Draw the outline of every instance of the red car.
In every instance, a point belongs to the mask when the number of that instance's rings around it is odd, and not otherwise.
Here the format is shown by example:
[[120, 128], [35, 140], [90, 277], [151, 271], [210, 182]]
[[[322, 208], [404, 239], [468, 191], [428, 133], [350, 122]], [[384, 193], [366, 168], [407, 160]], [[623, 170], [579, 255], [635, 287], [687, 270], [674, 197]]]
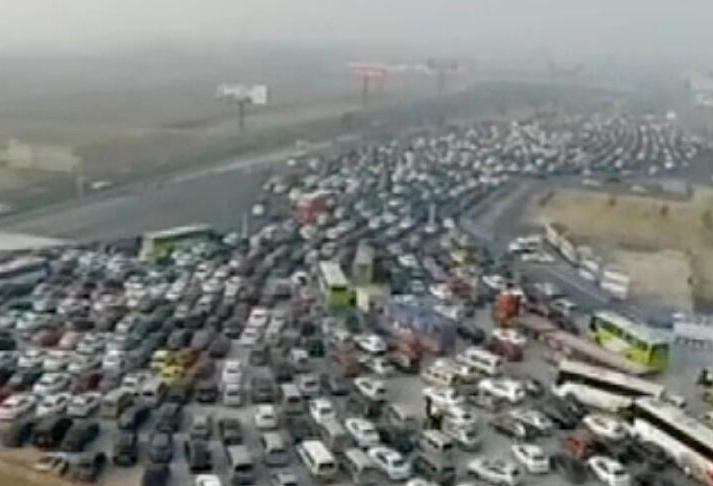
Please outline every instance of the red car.
[[32, 338], [32, 343], [39, 346], [46, 347], [53, 347], [59, 342], [63, 335], [63, 331], [59, 330], [49, 329], [44, 329], [46, 330], [41, 330], [34, 334]]
[[507, 361], [516, 362], [522, 361], [523, 357], [523, 352], [521, 347], [507, 341], [491, 338], [491, 339], [487, 346], [488, 350], [506, 359]]

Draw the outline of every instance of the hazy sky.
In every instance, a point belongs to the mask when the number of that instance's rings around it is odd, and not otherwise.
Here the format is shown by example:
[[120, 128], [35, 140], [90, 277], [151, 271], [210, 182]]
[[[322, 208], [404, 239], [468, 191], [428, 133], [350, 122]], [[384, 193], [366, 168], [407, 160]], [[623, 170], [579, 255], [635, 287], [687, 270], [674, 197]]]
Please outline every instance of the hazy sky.
[[564, 58], [586, 54], [605, 54], [616, 51], [629, 54], [670, 55], [682, 54], [713, 58], [713, 1], [705, 0], [279, 0], [0, 0], [0, 49], [53, 48], [90, 49], [94, 46], [133, 44], [156, 40], [237, 41], [260, 40], [340, 41], [345, 42], [368, 41], [428, 47], [436, 51], [510, 52], [530, 50], [546, 51]]

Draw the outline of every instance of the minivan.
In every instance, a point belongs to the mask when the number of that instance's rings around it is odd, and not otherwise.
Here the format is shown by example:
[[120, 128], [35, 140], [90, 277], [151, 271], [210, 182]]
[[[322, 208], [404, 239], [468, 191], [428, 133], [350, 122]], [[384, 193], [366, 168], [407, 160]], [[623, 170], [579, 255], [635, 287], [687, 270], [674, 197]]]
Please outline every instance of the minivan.
[[109, 418], [116, 419], [127, 408], [133, 404], [134, 400], [134, 394], [130, 391], [122, 388], [118, 388], [111, 391], [102, 399], [100, 411], [100, 416], [103, 418]]
[[243, 397], [242, 386], [239, 384], [232, 383], [230, 384], [224, 384], [222, 387], [222, 401], [225, 406], [237, 407], [243, 405]]
[[289, 464], [289, 457], [285, 442], [282, 436], [276, 432], [264, 432], [260, 438], [260, 443], [263, 453], [265, 464], [270, 467], [279, 466], [285, 466]]
[[247, 447], [243, 445], [234, 445], [226, 447], [226, 454], [230, 468], [231, 474], [231, 483], [235, 485], [246, 485], [253, 484], [256, 480], [256, 476], [255, 465], [251, 455]]
[[502, 364], [502, 358], [484, 349], [477, 347], [470, 347], [456, 357], [456, 359], [474, 367], [486, 374], [492, 376], [499, 374], [501, 372]]
[[323, 443], [331, 450], [337, 452], [341, 452], [347, 447], [350, 442], [350, 437], [347, 433], [344, 427], [338, 419], [332, 417], [324, 420], [319, 426], [319, 433]]
[[414, 473], [433, 483], [445, 486], [450, 486], [455, 483], [456, 473], [455, 466], [450, 462], [446, 462], [439, 460], [428, 454], [422, 453], [418, 453], [414, 458], [412, 464]]
[[459, 382], [459, 376], [455, 370], [441, 366], [436, 366], [432, 365], [425, 369], [421, 373], [421, 378], [425, 383], [436, 386], [451, 387], [457, 385]]
[[358, 448], [350, 448], [344, 451], [342, 459], [342, 466], [347, 473], [350, 479], [354, 484], [367, 486], [379, 484], [381, 480], [380, 471], [365, 452]]
[[418, 429], [419, 423], [416, 417], [408, 412], [400, 405], [394, 403], [390, 403], [384, 407], [382, 414], [386, 422], [394, 426], [400, 427], [410, 431], [414, 431]]
[[481, 445], [480, 434], [478, 433], [477, 426], [473, 425], [468, 426], [454, 421], [446, 417], [441, 424], [441, 432], [445, 435], [449, 437], [457, 443], [462, 450], [471, 451], [478, 449]]
[[305, 403], [301, 394], [297, 386], [291, 383], [285, 383], [280, 386], [280, 397], [283, 413], [288, 414], [299, 414], [304, 412], [305, 408]]
[[432, 457], [437, 460], [448, 462], [453, 461], [454, 451], [454, 445], [452, 439], [440, 431], [433, 429], [425, 429], [420, 434], [417, 444], [418, 449], [423, 453]]
[[311, 475], [320, 480], [331, 480], [337, 475], [337, 464], [333, 455], [325, 445], [320, 440], [307, 440], [300, 443], [296, 448], [297, 454]]

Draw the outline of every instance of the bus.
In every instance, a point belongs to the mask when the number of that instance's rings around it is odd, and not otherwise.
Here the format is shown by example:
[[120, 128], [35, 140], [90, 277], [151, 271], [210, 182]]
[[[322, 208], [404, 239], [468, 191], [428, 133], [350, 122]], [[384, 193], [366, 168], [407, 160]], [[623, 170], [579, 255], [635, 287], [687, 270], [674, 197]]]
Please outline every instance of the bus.
[[339, 264], [332, 261], [321, 261], [319, 265], [318, 280], [321, 291], [324, 297], [326, 306], [333, 309], [349, 307], [355, 305], [355, 295], [350, 283], [344, 274]]
[[559, 363], [557, 376], [553, 388], [553, 393], [561, 397], [572, 397], [585, 404], [615, 412], [631, 407], [635, 398], [650, 397], [681, 407], [686, 406], [683, 398], [668, 394], [663, 385], [647, 380], [615, 371], [572, 360], [564, 360]]
[[593, 314], [590, 321], [589, 328], [592, 337], [597, 344], [605, 348], [622, 355], [629, 360], [649, 367], [656, 371], [662, 371], [667, 367], [669, 359], [670, 344], [668, 340], [657, 332], [643, 324], [611, 311], [600, 311]]
[[29, 287], [35, 285], [46, 277], [49, 271], [49, 264], [45, 258], [36, 256], [25, 256], [15, 258], [11, 260], [0, 263], [0, 288], [17, 287]]
[[704, 424], [688, 415], [681, 409], [653, 398], [646, 397], [635, 400], [632, 410], [632, 429], [635, 437], [643, 441], [649, 441], [658, 445], [666, 451], [676, 464], [688, 475], [709, 485], [713, 486], [713, 431]]
[[178, 244], [187, 244], [198, 239], [202, 239], [213, 234], [210, 226], [203, 224], [195, 224], [197, 225], [182, 226], [164, 230], [147, 233], [143, 235], [139, 258], [145, 261], [154, 261], [166, 257]]

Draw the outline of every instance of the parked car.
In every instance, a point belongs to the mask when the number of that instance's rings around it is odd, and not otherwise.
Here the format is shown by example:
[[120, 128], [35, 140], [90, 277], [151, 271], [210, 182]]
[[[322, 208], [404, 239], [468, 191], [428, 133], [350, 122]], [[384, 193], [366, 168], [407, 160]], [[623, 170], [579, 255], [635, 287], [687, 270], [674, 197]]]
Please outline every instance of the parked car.
[[125, 431], [117, 434], [114, 439], [112, 457], [113, 464], [124, 466], [131, 466], [137, 463], [138, 457], [138, 436], [136, 432], [132, 431]]
[[95, 421], [76, 421], [70, 428], [65, 435], [61, 444], [60, 450], [71, 453], [82, 452], [88, 444], [92, 442], [99, 435], [100, 429], [99, 423]]
[[500, 459], [493, 459], [485, 457], [477, 457], [468, 463], [467, 468], [467, 474], [472, 477], [496, 485], [516, 486], [522, 482], [522, 476], [520, 471], [514, 463]]

